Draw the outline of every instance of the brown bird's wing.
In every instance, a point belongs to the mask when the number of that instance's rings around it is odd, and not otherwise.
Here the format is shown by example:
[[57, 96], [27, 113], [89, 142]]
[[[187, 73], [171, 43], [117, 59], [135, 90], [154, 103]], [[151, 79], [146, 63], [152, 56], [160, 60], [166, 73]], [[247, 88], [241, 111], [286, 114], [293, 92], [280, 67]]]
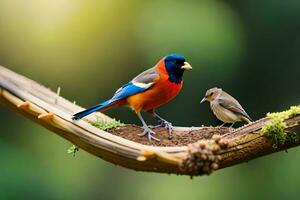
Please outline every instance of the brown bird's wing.
[[225, 95], [221, 95], [223, 96], [218, 99], [218, 101], [219, 105], [226, 109], [231, 111], [232, 112], [236, 114], [242, 115], [243, 116], [251, 121], [253, 120], [250, 117], [242, 107], [237, 100], [236, 100], [228, 94]]

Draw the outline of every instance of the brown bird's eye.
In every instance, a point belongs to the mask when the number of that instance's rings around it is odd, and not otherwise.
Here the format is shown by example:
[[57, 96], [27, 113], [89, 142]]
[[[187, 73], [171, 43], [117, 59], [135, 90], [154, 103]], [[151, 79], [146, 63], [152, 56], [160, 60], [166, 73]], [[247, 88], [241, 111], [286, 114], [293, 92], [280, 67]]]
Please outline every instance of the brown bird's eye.
[[213, 94], [213, 92], [211, 92], [210, 95], [211, 97]]

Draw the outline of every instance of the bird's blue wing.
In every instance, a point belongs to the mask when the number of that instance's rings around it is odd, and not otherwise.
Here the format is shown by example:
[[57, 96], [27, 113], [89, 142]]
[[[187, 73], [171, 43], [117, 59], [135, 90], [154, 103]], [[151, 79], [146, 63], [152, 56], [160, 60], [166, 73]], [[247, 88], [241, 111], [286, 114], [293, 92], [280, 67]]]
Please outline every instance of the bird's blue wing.
[[124, 85], [120, 88], [119, 88], [111, 99], [110, 101], [113, 102], [126, 98], [133, 95], [144, 91], [150, 87], [144, 87], [143, 85], [139, 85], [132, 82], [130, 82]]
[[115, 101], [126, 98], [133, 95], [144, 91], [151, 87], [154, 83], [154, 80], [159, 76], [157, 72], [155, 67], [153, 67], [143, 72], [137, 76], [130, 82], [124, 85], [120, 88], [119, 88], [111, 99], [111, 101]]
[[154, 83], [154, 79], [158, 77], [158, 73], [157, 73], [155, 68], [152, 68], [140, 74], [131, 81], [128, 83], [124, 85], [116, 91], [112, 98], [92, 107], [78, 113], [74, 114], [73, 119], [76, 120], [80, 119], [92, 113], [106, 108], [110, 106], [119, 100], [121, 100], [133, 95], [144, 91], [151, 87]]

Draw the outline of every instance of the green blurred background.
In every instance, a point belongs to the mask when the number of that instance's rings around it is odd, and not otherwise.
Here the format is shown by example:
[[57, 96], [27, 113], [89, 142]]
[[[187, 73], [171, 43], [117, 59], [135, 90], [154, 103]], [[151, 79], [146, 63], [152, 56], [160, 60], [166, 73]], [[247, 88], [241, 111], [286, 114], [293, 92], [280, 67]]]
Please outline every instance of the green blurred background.
[[[199, 102], [207, 89], [216, 86], [221, 87], [239, 100], [252, 118], [257, 119], [264, 116], [269, 111], [280, 111], [300, 102], [299, 80], [300, 68], [300, 1], [292, 0], [229, 0], [225, 1], [209, 0], [188, 0], [184, 1], [164, 0], [141, 1], [137, 0], [97, 0], [0, 0], [0, 64], [19, 73], [23, 74], [55, 90], [61, 85], [63, 96], [83, 106], [93, 105], [109, 97], [121, 84], [125, 83], [140, 72], [154, 65], [160, 58], [169, 53], [184, 54], [193, 67], [192, 71], [185, 73], [185, 85], [179, 96], [173, 101], [160, 109], [159, 113], [176, 125], [185, 126], [214, 125], [220, 124], [211, 113], [208, 104], [199, 105]], [[74, 199], [170, 199], [174, 200], [191, 199], [299, 199], [299, 182], [300, 148], [290, 149], [288, 153], [282, 152], [217, 172], [208, 177], [191, 178], [183, 176], [136, 172], [113, 165], [81, 151], [74, 157], [66, 153], [70, 143], [3, 107], [0, 107], [1, 132], [0, 143], [0, 199], [48, 199], [52, 200]], [[139, 123], [135, 115], [125, 108], [118, 108], [105, 112], [109, 115], [128, 123]], [[153, 122], [152, 118], [146, 117], [149, 122]]]

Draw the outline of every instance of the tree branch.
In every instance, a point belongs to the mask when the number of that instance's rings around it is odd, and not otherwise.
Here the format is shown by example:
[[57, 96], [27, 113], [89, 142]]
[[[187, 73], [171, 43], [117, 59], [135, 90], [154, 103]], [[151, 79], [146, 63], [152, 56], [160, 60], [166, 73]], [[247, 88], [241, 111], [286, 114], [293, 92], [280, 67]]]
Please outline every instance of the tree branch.
[[[80, 148], [109, 162], [135, 170], [192, 175], [208, 174], [215, 170], [235, 165], [252, 159], [296, 146], [300, 144], [299, 140], [300, 132], [300, 115], [296, 114], [285, 119], [287, 138], [284, 144], [280, 144], [278, 148], [274, 148], [274, 140], [264, 135], [261, 130], [263, 126], [272, 119], [264, 118], [250, 124], [237, 129], [206, 127], [179, 127], [175, 128], [172, 138], [168, 138], [168, 132], [162, 128], [154, 129], [162, 142], [154, 142], [150, 144], [145, 138], [136, 137], [137, 133], [141, 133], [141, 128], [133, 125], [126, 125], [105, 131], [99, 129], [83, 120], [77, 121], [71, 121], [71, 115], [83, 109], [82, 108], [68, 101], [57, 94], [42, 86], [35, 82], [13, 72], [3, 67], [0, 67], [0, 102], [28, 118], [50, 130], [73, 143]], [[101, 113], [90, 115], [87, 119], [92, 122], [100, 119], [106, 122], [111, 122], [111, 118]]]

